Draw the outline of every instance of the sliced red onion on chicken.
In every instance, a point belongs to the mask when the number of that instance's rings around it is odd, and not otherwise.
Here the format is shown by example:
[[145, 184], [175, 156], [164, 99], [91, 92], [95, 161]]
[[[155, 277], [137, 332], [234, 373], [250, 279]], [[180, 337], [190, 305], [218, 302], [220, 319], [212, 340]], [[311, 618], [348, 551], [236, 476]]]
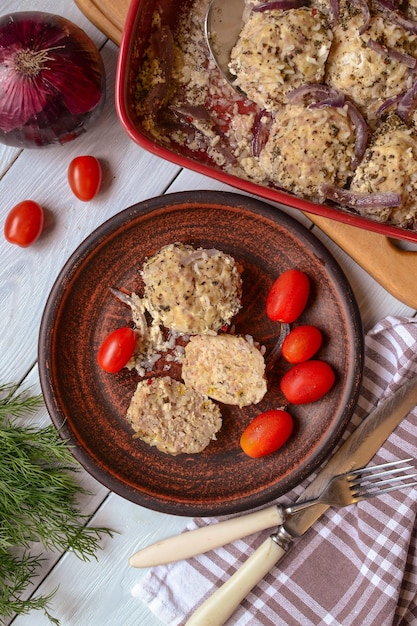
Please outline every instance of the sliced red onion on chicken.
[[272, 0], [269, 2], [263, 3], [252, 8], [252, 12], [262, 12], [274, 10], [288, 10], [298, 8], [305, 6], [309, 4], [307, 0]]
[[401, 198], [400, 194], [393, 192], [358, 193], [328, 184], [323, 184], [321, 190], [325, 198], [343, 206], [355, 209], [369, 209], [394, 208], [401, 205]]

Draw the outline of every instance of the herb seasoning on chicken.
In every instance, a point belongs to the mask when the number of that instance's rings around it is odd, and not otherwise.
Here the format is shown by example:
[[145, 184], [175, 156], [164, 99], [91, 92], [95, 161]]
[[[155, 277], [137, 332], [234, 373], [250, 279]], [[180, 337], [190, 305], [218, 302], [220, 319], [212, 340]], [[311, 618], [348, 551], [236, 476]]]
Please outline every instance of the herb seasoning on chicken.
[[376, 131], [370, 146], [366, 150], [363, 161], [356, 170], [350, 187], [351, 191], [362, 193], [395, 192], [401, 196], [401, 206], [392, 208], [381, 208], [377, 206], [371, 208], [363, 207], [361, 211], [364, 215], [369, 216], [382, 222], [389, 222], [400, 226], [411, 227], [415, 228], [417, 223], [417, 136], [395, 115], [391, 115]]
[[275, 180], [280, 186], [301, 196], [320, 199], [320, 187], [324, 182], [344, 186], [352, 172], [351, 168], [355, 149], [355, 129], [344, 107], [335, 108], [328, 106], [320, 108], [310, 108], [299, 105], [287, 105], [275, 118], [266, 144], [260, 155], [260, 163], [271, 179]]
[[191, 454], [198, 453], [205, 449], [211, 441], [216, 439], [216, 433], [221, 429], [222, 421], [219, 407], [208, 398], [179, 382], [169, 377], [162, 377], [153, 379], [140, 381], [133, 396], [127, 412], [127, 418], [136, 432], [136, 436], [151, 446], [155, 446], [162, 452], [172, 455], [184, 453]]
[[231, 53], [230, 72], [237, 77], [233, 82], [245, 92], [247, 96], [262, 108], [272, 111], [281, 103], [286, 101], [286, 95], [292, 90], [304, 84], [321, 82], [324, 76], [326, 62], [332, 39], [332, 33], [328, 26], [326, 18], [318, 11], [310, 8], [300, 8], [286, 11], [276, 10], [261, 12], [252, 12], [242, 30], [239, 38]]
[[381, 15], [370, 18], [369, 26], [363, 34], [359, 33], [364, 17], [357, 15], [345, 21], [342, 19], [335, 29], [333, 43], [326, 66], [326, 82], [349, 96], [361, 110], [369, 122], [373, 127], [377, 123], [376, 116], [379, 107], [388, 99], [398, 95], [411, 86], [412, 78], [409, 62], [414, 64], [416, 51], [416, 37], [399, 26], [389, 22]]
[[229, 323], [240, 309], [242, 285], [240, 273], [233, 257], [217, 250], [196, 249], [189, 245], [177, 243], [165, 246], [143, 264], [142, 274], [145, 287], [144, 296], [145, 306], [155, 321], [169, 329], [180, 333], [191, 334], [216, 332], [224, 325]]
[[185, 355], [182, 368], [182, 375], [186, 386], [194, 389], [198, 392], [225, 404], [237, 405], [241, 407], [260, 402], [267, 390], [265, 376], [265, 361], [260, 351], [254, 344], [242, 336], [224, 334], [220, 335], [192, 336], [185, 349]]

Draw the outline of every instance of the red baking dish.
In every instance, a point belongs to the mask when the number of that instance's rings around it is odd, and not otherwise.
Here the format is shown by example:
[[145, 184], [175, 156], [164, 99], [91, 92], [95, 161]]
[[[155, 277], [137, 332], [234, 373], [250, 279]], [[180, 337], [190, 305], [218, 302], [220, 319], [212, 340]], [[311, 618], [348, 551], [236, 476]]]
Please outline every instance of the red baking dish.
[[178, 17], [178, 0], [132, 0], [127, 17], [119, 53], [116, 83], [116, 107], [121, 124], [127, 133], [139, 146], [160, 157], [178, 165], [211, 177], [253, 195], [303, 211], [325, 217], [384, 235], [391, 238], [417, 242], [417, 232], [412, 230], [382, 223], [373, 220], [328, 204], [319, 204], [280, 190], [265, 186], [225, 172], [221, 167], [209, 162], [200, 155], [160, 141], [147, 131], [135, 110], [135, 81], [151, 36], [153, 25], [153, 17], [156, 11], [160, 14], [162, 23], [168, 25], [175, 36], [176, 21]]

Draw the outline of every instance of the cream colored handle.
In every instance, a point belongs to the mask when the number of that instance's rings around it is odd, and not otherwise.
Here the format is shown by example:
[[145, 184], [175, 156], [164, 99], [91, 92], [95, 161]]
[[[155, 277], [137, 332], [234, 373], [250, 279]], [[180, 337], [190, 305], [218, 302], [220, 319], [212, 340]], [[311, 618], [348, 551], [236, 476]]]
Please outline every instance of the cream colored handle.
[[222, 626], [234, 612], [241, 602], [257, 584], [285, 554], [285, 550], [274, 541], [270, 536], [249, 558], [236, 572], [231, 578], [200, 606], [187, 622], [185, 626]]
[[155, 543], [137, 552], [130, 557], [129, 562], [132, 567], [141, 568], [164, 564], [191, 557], [232, 542], [238, 539], [267, 528], [280, 525], [284, 522], [283, 511], [282, 507], [275, 505], [274, 506], [252, 513], [183, 533]]

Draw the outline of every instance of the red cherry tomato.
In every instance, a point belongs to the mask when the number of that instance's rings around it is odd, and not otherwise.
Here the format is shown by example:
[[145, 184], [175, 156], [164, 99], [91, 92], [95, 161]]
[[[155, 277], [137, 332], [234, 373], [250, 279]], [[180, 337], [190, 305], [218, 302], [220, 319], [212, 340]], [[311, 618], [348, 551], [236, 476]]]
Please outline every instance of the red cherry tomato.
[[335, 374], [331, 366], [326, 362], [319, 360], [310, 360], [295, 365], [288, 371], [284, 375], [281, 380], [280, 385], [281, 390], [288, 401], [293, 404], [303, 404], [317, 401], [329, 391], [335, 382]]
[[102, 180], [102, 170], [99, 160], [93, 156], [86, 155], [74, 158], [71, 162], [68, 169], [68, 180], [71, 190], [77, 198], [83, 201], [88, 201], [93, 199], [97, 194], [100, 188]]
[[310, 289], [309, 279], [305, 273], [296, 269], [291, 269], [282, 273], [274, 282], [267, 296], [266, 303], [266, 314], [271, 320], [286, 323], [291, 323], [295, 321], [303, 311], [307, 303]]
[[7, 215], [4, 226], [4, 234], [7, 241], [22, 247], [28, 247], [38, 239], [43, 229], [44, 223], [44, 212], [42, 208], [37, 202], [30, 200], [25, 200], [14, 206]]
[[259, 415], [250, 423], [241, 436], [240, 441], [240, 445], [243, 451], [249, 456], [253, 458], [257, 458], [271, 454], [283, 446], [290, 436], [293, 429], [293, 421], [291, 416], [287, 411], [281, 410], [269, 410]]
[[292, 364], [304, 362], [314, 356], [321, 346], [322, 342], [322, 333], [316, 326], [310, 325], [300, 325], [302, 326], [295, 327], [285, 338], [282, 345], [282, 357]]
[[123, 327], [115, 330], [108, 335], [99, 348], [97, 359], [101, 368], [108, 372], [113, 373], [120, 371], [126, 365], [133, 354], [136, 343], [136, 337], [133, 329], [127, 327]]

